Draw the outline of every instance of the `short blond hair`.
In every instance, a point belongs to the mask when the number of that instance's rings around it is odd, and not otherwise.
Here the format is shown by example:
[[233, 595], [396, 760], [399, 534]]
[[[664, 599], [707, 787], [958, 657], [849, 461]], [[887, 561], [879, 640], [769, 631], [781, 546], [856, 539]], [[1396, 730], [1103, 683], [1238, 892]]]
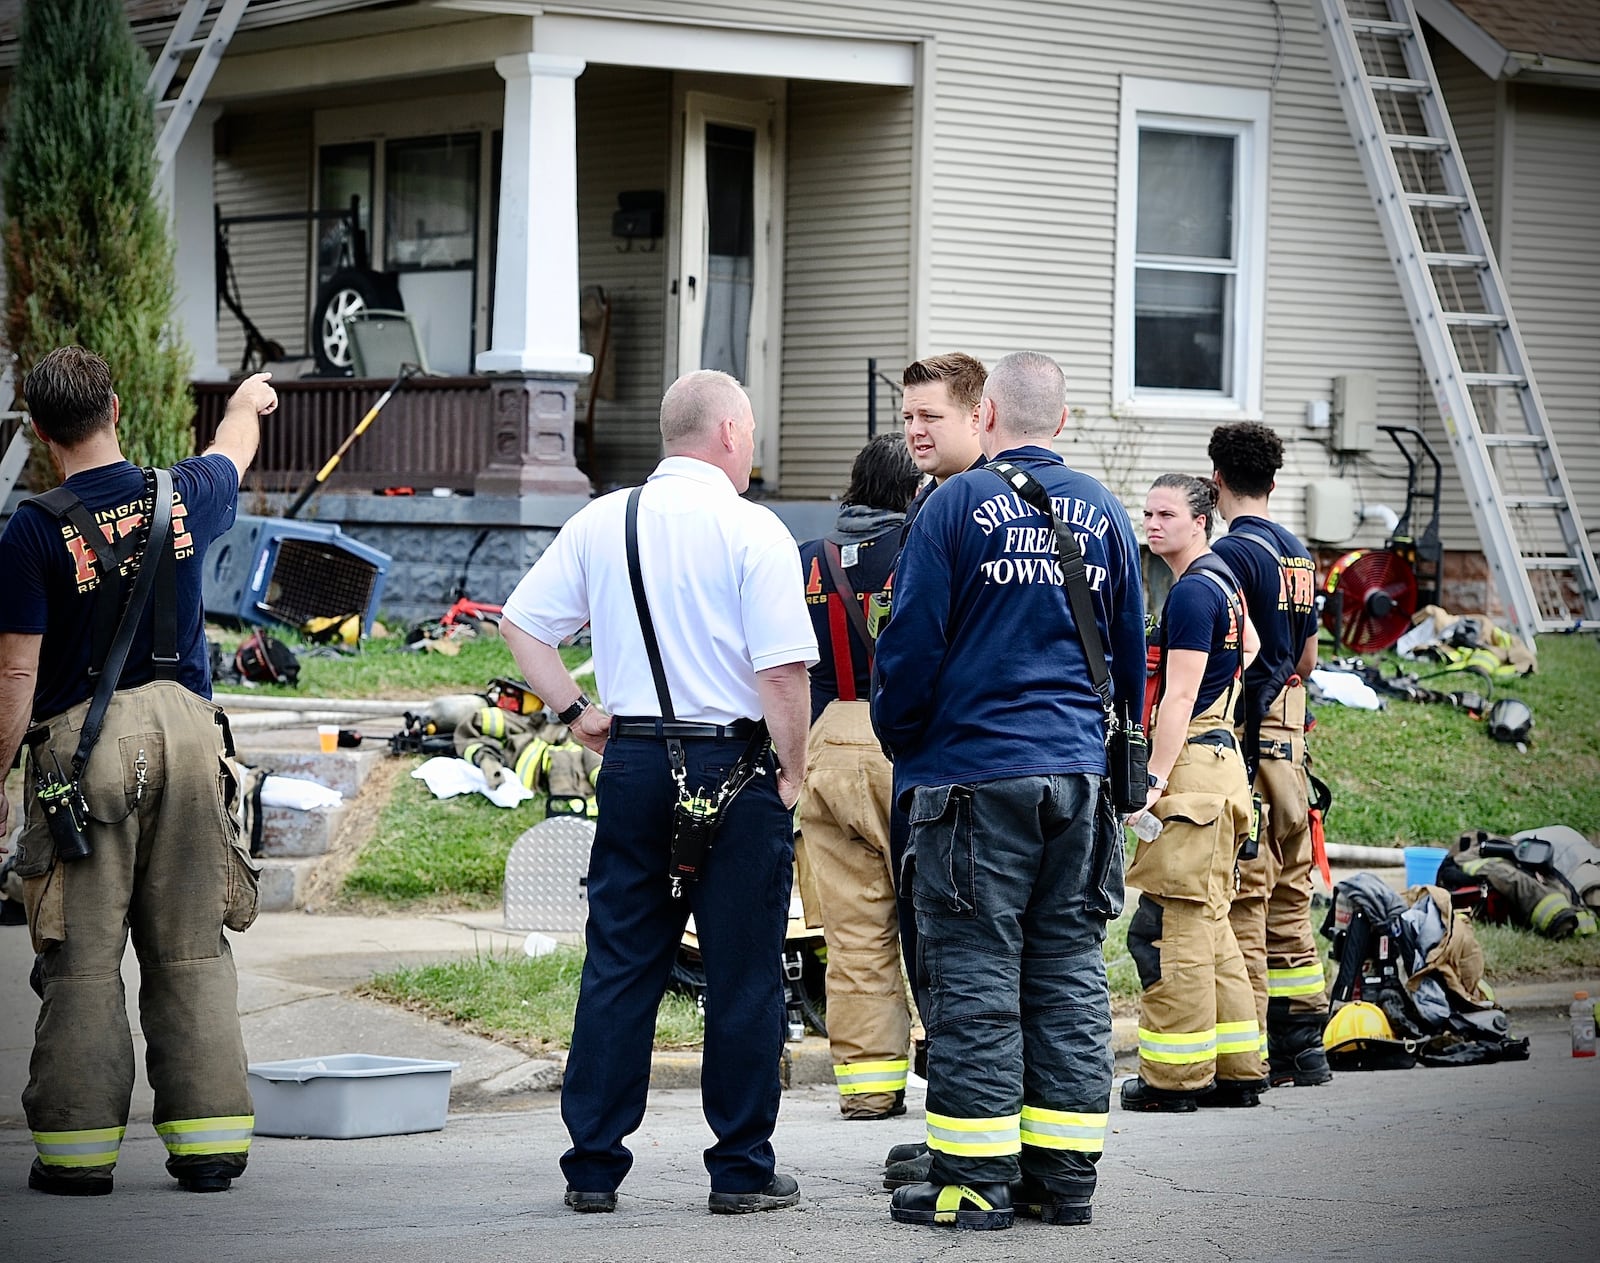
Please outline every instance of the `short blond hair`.
[[731, 415], [737, 417], [749, 400], [736, 378], [724, 372], [702, 369], [683, 375], [670, 386], [663, 398], [660, 411], [660, 430], [664, 445], [673, 446], [709, 433], [715, 423]]

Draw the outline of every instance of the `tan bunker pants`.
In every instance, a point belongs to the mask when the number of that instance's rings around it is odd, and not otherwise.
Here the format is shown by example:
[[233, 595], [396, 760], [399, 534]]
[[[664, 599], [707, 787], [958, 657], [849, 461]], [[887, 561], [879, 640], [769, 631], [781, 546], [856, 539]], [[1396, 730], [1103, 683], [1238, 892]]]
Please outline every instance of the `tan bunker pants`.
[[901, 966], [895, 887], [891, 877], [888, 822], [892, 772], [871, 727], [868, 702], [836, 700], [827, 706], [811, 730], [800, 810], [804, 847], [818, 901], [828, 953], [826, 983], [828, 1032], [842, 1112], [846, 1117], [877, 1117], [898, 1106], [907, 1080], [910, 1018]]
[[[140, 965], [140, 1021], [147, 1044], [147, 1071], [155, 1096], [154, 1123], [167, 1148], [169, 1173], [237, 1175], [246, 1164], [254, 1120], [238, 1013], [236, 973], [223, 926], [244, 930], [255, 917], [258, 879], [231, 809], [236, 786], [225, 762], [218, 708], [174, 682], [154, 682], [115, 694], [83, 780], [93, 854], [69, 863], [59, 862], [29, 774], [19, 864], [35, 951], [41, 952], [42, 996], [24, 1105], [40, 1164], [59, 1180], [109, 1177], [125, 1133], [134, 1078], [134, 1055], [120, 967], [130, 932]], [[49, 746], [68, 769], [87, 708], [87, 702], [49, 720]]]
[[1169, 779], [1169, 786], [1151, 809], [1165, 827], [1153, 842], [1140, 842], [1126, 880], [1143, 893], [1129, 927], [1128, 944], [1143, 987], [1139, 1025], [1140, 1077], [1152, 1088], [1172, 1092], [1200, 1091], [1217, 1079], [1255, 1082], [1263, 1078], [1260, 1029], [1249, 979], [1228, 916], [1235, 885], [1235, 858], [1250, 829], [1252, 807], [1242, 756], [1231, 740], [1231, 687], [1207, 710], [1190, 721], [1187, 741]]

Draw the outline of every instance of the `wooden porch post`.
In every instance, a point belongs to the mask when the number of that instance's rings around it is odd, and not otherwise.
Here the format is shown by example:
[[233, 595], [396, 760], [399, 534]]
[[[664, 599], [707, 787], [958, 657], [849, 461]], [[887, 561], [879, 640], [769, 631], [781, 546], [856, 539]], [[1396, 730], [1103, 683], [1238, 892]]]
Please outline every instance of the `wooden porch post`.
[[575, 83], [586, 64], [577, 58], [521, 53], [498, 58], [494, 65], [506, 82], [492, 344], [476, 358], [477, 372], [497, 377], [493, 387], [494, 460], [475, 482], [479, 491], [499, 493], [589, 493], [588, 481], [575, 465], [573, 445], [574, 399], [578, 381], [592, 370], [592, 358], [580, 350]]

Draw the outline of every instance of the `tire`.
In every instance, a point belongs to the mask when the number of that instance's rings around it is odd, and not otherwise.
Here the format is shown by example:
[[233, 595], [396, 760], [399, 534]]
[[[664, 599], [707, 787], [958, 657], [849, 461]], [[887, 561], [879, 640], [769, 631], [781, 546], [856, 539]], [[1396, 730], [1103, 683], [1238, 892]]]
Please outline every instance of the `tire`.
[[310, 341], [318, 369], [325, 374], [350, 374], [353, 370], [353, 358], [343, 321], [346, 317], [365, 310], [399, 310], [402, 305], [398, 285], [391, 275], [347, 267], [335, 273], [319, 290], [310, 329]]

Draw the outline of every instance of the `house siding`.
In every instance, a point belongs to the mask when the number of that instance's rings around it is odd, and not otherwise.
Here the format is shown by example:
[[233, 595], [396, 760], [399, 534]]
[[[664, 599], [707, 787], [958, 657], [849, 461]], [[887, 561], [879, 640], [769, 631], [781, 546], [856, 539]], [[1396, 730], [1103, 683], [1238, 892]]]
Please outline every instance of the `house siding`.
[[1526, 347], [1578, 509], [1594, 546], [1600, 526], [1600, 311], [1594, 298], [1600, 293], [1600, 94], [1516, 86], [1509, 93], [1514, 143], [1511, 178], [1510, 265], [1507, 281]]
[[[225, 113], [219, 128], [214, 173], [216, 203], [222, 215], [303, 212], [311, 205], [312, 118], [307, 112]], [[230, 231], [230, 251], [239, 299], [245, 312], [266, 338], [279, 342], [290, 357], [307, 354], [310, 307], [310, 227], [305, 223], [239, 225]], [[218, 358], [225, 367], [237, 372], [244, 352], [245, 338], [241, 323], [224, 307], [218, 306]]]
[[[911, 245], [913, 99], [909, 91], [796, 81], [788, 94], [785, 270], [781, 378], [781, 468], [784, 495], [824, 498], [840, 495], [847, 484], [850, 464], [866, 437], [866, 361], [877, 356], [883, 370], [896, 375], [907, 359]], [[879, 390], [879, 431], [899, 425], [897, 400], [887, 388]]]
[[[610, 235], [618, 192], [669, 187], [671, 80], [669, 72], [590, 66], [576, 82], [580, 285], [602, 285], [612, 305], [610, 354], [615, 364], [615, 399], [595, 399], [595, 442], [599, 468], [606, 470], [607, 486], [639, 482], [653, 469], [660, 455], [659, 406], [664, 386], [664, 342], [669, 270], [666, 240], [625, 242]], [[581, 386], [577, 404], [580, 422], [587, 412], [589, 385]]]

